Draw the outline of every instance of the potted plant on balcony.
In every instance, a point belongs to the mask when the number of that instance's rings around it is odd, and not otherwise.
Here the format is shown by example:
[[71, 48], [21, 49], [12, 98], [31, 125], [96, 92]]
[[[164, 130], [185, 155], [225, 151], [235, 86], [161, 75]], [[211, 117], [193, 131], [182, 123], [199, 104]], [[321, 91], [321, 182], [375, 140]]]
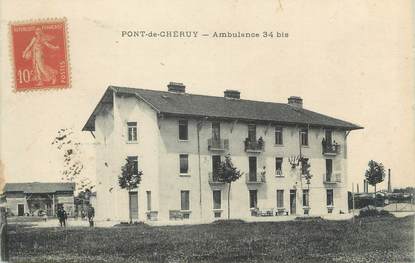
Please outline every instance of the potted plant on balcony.
[[244, 141], [245, 149], [247, 149], [249, 145], [250, 141], [251, 140], [247, 137]]
[[260, 171], [261, 179], [260, 177], [261, 182], [265, 182], [266, 174], [266, 166], [263, 166], [261, 172]]
[[263, 149], [264, 143], [264, 141], [262, 137], [263, 136], [259, 137], [258, 142], [259, 149]]

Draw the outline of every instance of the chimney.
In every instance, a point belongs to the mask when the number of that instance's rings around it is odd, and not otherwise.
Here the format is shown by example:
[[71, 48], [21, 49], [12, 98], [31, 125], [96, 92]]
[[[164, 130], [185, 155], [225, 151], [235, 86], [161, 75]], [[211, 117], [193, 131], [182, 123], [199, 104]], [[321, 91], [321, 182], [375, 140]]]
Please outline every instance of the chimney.
[[224, 91], [224, 96], [225, 98], [240, 99], [240, 92], [237, 90], [230, 90], [228, 89]]
[[388, 192], [391, 193], [392, 192], [391, 179], [391, 169], [388, 169]]
[[183, 83], [171, 82], [166, 86], [168, 87], [168, 91], [170, 92], [181, 93], [185, 93], [185, 85]]
[[301, 97], [295, 96], [290, 96], [288, 99], [288, 104], [294, 107], [301, 108], [303, 107], [303, 101]]

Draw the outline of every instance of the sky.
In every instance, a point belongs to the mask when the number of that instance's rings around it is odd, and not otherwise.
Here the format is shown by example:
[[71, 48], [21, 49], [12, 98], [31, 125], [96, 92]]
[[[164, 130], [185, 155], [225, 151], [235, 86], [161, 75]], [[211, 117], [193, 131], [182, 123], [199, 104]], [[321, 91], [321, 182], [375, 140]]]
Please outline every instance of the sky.
[[[358, 183], [361, 189], [365, 169], [370, 159], [381, 162], [392, 171], [392, 187], [415, 186], [415, 176], [412, 163], [415, 159], [415, 117], [413, 79], [411, 1], [321, 1], [263, 1], [259, 4], [253, 1], [223, 1], [215, 0], [199, 4], [195, 1], [125, 1], [39, 1], [35, 2], [0, 0], [0, 35], [8, 36], [8, 22], [42, 18], [67, 17], [72, 85], [70, 89], [27, 92], [13, 92], [12, 82], [13, 76], [9, 49], [11, 40], [2, 36], [0, 54], [0, 111], [1, 117], [0, 140], [0, 154], [3, 176], [7, 182], [48, 181], [59, 181], [63, 162], [62, 155], [51, 143], [60, 128], [72, 128], [75, 136], [81, 142], [85, 163], [84, 176], [95, 178], [93, 137], [81, 129], [107, 87], [113, 85], [164, 90], [169, 81], [184, 82], [188, 93], [222, 96], [225, 89], [238, 89], [244, 99], [286, 103], [288, 97], [294, 95], [303, 97], [305, 108], [362, 125], [364, 129], [351, 132], [348, 138], [349, 190], [352, 183]], [[123, 38], [120, 33], [127, 30], [188, 30], [211, 34], [215, 32], [286, 32], [290, 37], [274, 39], [225, 39], [215, 38], [175, 39]], [[377, 189], [387, 188], [386, 180]]]

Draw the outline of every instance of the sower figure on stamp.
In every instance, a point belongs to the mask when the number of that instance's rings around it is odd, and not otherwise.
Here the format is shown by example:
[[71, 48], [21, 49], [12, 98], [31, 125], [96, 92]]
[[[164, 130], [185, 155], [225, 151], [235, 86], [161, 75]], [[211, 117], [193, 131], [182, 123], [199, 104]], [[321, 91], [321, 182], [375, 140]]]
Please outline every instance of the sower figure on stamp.
[[94, 225], [94, 221], [93, 221], [95, 214], [94, 208], [91, 206], [89, 206], [87, 213], [87, 215], [90, 227], [93, 227]]
[[53, 84], [55, 84], [58, 71], [49, 66], [45, 64], [44, 60], [45, 54], [45, 48], [48, 48], [52, 50], [56, 50], [60, 47], [52, 45], [49, 41], [53, 39], [53, 36], [47, 35], [43, 33], [41, 28], [39, 27], [35, 29], [35, 35], [29, 44], [25, 49], [22, 55], [24, 59], [32, 59], [33, 71], [34, 80], [37, 81], [37, 85], [39, 86], [43, 85], [43, 82], [50, 82]]

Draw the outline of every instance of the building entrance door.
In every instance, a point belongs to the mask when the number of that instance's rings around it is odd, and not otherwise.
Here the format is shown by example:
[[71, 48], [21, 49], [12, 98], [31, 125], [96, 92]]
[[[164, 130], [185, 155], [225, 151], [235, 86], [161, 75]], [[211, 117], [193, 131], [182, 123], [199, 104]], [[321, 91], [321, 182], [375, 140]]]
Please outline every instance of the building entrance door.
[[24, 204], [18, 204], [18, 216], [24, 216]]
[[134, 220], [138, 220], [138, 193], [136, 192], [129, 192], [129, 209], [130, 219]]
[[296, 213], [296, 190], [290, 190], [290, 214], [295, 215]]

